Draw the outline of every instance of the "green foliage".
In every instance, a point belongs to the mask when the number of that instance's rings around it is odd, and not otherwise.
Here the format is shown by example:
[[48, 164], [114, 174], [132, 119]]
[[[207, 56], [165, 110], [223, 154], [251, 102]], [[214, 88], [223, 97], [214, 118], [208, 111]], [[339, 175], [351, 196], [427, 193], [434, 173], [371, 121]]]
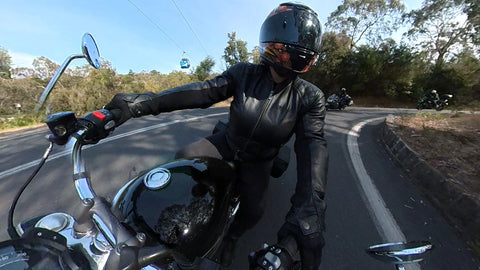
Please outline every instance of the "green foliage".
[[6, 79], [11, 78], [11, 66], [12, 62], [11, 61], [11, 57], [8, 52], [8, 51], [1, 47], [0, 48], [0, 78], [2, 78]]
[[370, 44], [375, 45], [382, 41], [382, 37], [386, 36], [390, 36], [392, 32], [398, 28], [398, 23], [405, 8], [401, 0], [344, 0], [342, 4], [338, 6], [336, 10], [331, 13], [327, 20], [326, 26], [332, 30], [346, 35], [350, 40], [350, 48], [357, 46], [362, 41], [366, 41]]
[[330, 60], [328, 56], [319, 60], [325, 69], [324, 73], [331, 81], [326, 86], [334, 91], [342, 87], [346, 87], [351, 95], [358, 96], [368, 96], [385, 97], [408, 99], [404, 93], [411, 91], [411, 82], [415, 75], [415, 71], [419, 69], [415, 60], [415, 56], [408, 47], [397, 45], [391, 40], [382, 44], [378, 47], [362, 46], [358, 47], [356, 51], [345, 50], [345, 42], [340, 49], [335, 50], [334, 46], [339, 43], [328, 42], [327, 45], [334, 59]]
[[417, 113], [416, 115], [426, 120], [442, 120], [446, 118], [447, 116], [443, 115], [445, 114], [431, 113], [426, 113], [420, 112], [422, 113]]
[[[425, 0], [422, 8], [405, 15], [404, 26], [408, 21], [412, 23], [408, 34], [419, 42], [432, 42], [427, 46], [421, 45], [427, 43], [411, 43], [419, 46], [408, 46], [404, 43], [398, 44], [390, 38], [390, 32], [400, 25], [395, 23], [404, 6], [398, 0], [345, 0], [330, 16], [327, 25], [331, 29], [324, 33], [317, 63], [301, 77], [315, 84], [328, 95], [345, 87], [354, 100], [377, 100], [379, 106], [387, 104], [403, 104], [414, 107], [419, 97], [436, 88], [440, 94], [451, 93], [455, 97], [449, 102], [452, 108], [480, 109], [480, 63], [478, 47], [480, 43], [478, 32], [472, 32], [480, 29], [478, 0]], [[207, 57], [190, 75], [180, 70], [164, 74], [154, 70], [137, 74], [132, 71], [125, 75], [117, 74], [109, 61], [103, 63], [99, 71], [87, 65], [67, 70], [57, 83], [44, 109], [49, 112], [72, 111], [79, 115], [101, 108], [117, 93], [129, 93], [158, 92], [182, 85], [207, 79], [215, 75], [211, 71], [215, 63], [211, 57]], [[38, 121], [26, 115], [32, 111], [41, 92], [59, 66], [45, 57], [36, 58], [32, 68], [11, 68], [11, 59], [6, 50], [0, 48], [0, 118], [9, 120], [11, 126]], [[246, 61], [260, 64], [260, 51], [258, 45], [248, 54], [245, 41], [237, 40], [236, 32], [228, 33], [228, 38], [223, 57], [227, 67]], [[466, 15], [466, 24], [460, 25], [449, 19], [455, 11]], [[440, 23], [445, 23], [444, 31], [434, 31]], [[442, 56], [439, 61], [432, 61], [432, 55]]]
[[0, 119], [0, 130], [3, 130], [13, 128], [30, 126], [42, 123], [44, 121], [44, 117], [40, 115], [36, 114], [15, 114], [17, 115], [5, 116], [1, 116]]
[[441, 67], [448, 59], [452, 58], [459, 48], [478, 48], [480, 44], [477, 31], [479, 24], [478, 3], [473, 5], [473, 1], [469, 1], [471, 5], [466, 4], [463, 0], [456, 1], [448, 0], [425, 0], [420, 10], [414, 10], [404, 15], [404, 19], [411, 21], [412, 25], [407, 34], [411, 41], [415, 43], [415, 46], [421, 48], [437, 66]]
[[228, 44], [224, 51], [223, 59], [225, 60], [227, 68], [228, 68], [239, 62], [244, 62], [248, 61], [248, 57], [249, 57], [247, 48], [246, 47], [247, 43], [245, 41], [236, 39], [236, 32], [232, 32], [227, 34], [229, 39], [227, 43], [229, 43]]
[[215, 64], [215, 62], [212, 57], [209, 56], [201, 62], [200, 63], [195, 69], [194, 74], [198, 79], [199, 81], [203, 81], [208, 78], [211, 74], [211, 71], [213, 67]]
[[[20, 79], [0, 79], [0, 115], [11, 115], [19, 113], [24, 113], [32, 111], [34, 107], [34, 105], [44, 86], [37, 80], [33, 78], [24, 78]], [[17, 108], [17, 104], [21, 105]]]
[[470, 34], [470, 38], [472, 39], [473, 43], [479, 45], [480, 43], [480, 35], [477, 34], [480, 32], [480, 2], [477, 0], [465, 0], [464, 11], [467, 16], [469, 22], [474, 30]]
[[322, 37], [322, 44], [316, 64], [306, 74], [302, 75], [303, 78], [313, 83], [322, 89], [327, 92], [334, 92], [341, 88], [343, 83], [338, 79], [345, 71], [340, 68], [339, 66], [343, 60], [350, 52], [350, 39], [345, 35], [341, 33], [327, 32]]
[[260, 48], [259, 46], [255, 46], [252, 50], [251, 54], [250, 52], [250, 58], [249, 56], [250, 62], [257, 64], [259, 64], [261, 63]]
[[41, 79], [46, 80], [52, 78], [59, 67], [59, 65], [49, 59], [45, 57], [41, 56], [34, 59], [33, 64], [34, 76], [35, 76]]
[[[179, 71], [175, 71], [165, 75], [156, 72], [122, 75], [116, 74], [110, 63], [105, 62], [99, 70], [82, 66], [74, 70], [67, 70], [62, 76], [51, 93], [44, 107], [45, 113], [52, 113], [62, 111], [72, 111], [79, 115], [102, 108], [117, 93], [143, 93], [148, 91], [157, 92], [199, 80], [197, 76]], [[37, 77], [30, 76], [26, 78], [8, 79], [0, 79], [0, 117], [11, 120], [2, 122], [2, 128], [29, 123], [35, 123], [36, 119], [29, 116], [48, 81]], [[37, 63], [44, 63], [37, 67], [46, 67], [50, 60], [41, 58]], [[45, 73], [35, 73], [43, 77]], [[22, 106], [17, 108], [17, 103]]]

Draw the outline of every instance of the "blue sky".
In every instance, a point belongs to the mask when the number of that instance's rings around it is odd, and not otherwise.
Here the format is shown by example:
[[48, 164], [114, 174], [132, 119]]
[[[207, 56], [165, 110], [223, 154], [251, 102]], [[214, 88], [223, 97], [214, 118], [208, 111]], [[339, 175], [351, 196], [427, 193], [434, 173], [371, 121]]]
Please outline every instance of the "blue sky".
[[[2, 0], [0, 13], [0, 46], [7, 50], [12, 57], [14, 67], [29, 67], [35, 57], [44, 56], [60, 64], [68, 55], [81, 53], [80, 44], [83, 33], [90, 32], [96, 39], [102, 58], [109, 61], [117, 72], [124, 74], [131, 70], [137, 72], [155, 70], [165, 74], [175, 70], [180, 70], [179, 62], [182, 57], [188, 57], [194, 67], [209, 55], [216, 61], [215, 72], [222, 72], [225, 68], [222, 56], [228, 40], [227, 34], [235, 31], [238, 39], [246, 41], [249, 52], [257, 44], [261, 24], [271, 10], [284, 1], [262, 0], [119, 0]], [[305, 0], [300, 2], [312, 7], [318, 14], [323, 25], [330, 14], [343, 0]], [[405, 2], [409, 8], [419, 8], [421, 0], [410, 0]], [[76, 60], [76, 64], [85, 65], [81, 60]]]

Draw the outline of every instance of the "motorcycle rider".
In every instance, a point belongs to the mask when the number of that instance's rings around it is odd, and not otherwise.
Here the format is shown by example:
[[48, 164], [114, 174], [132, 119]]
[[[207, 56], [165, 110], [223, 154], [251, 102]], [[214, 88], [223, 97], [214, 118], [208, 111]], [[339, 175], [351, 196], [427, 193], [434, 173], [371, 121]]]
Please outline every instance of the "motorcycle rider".
[[177, 152], [176, 157], [189, 157], [208, 156], [236, 162], [239, 176], [237, 191], [240, 197], [240, 207], [221, 247], [221, 265], [229, 266], [233, 258], [235, 244], [240, 236], [258, 222], [264, 212], [264, 197], [268, 184], [273, 161], [282, 146], [295, 134], [295, 150], [297, 161], [297, 180], [295, 192], [291, 199], [291, 207], [283, 224], [277, 234], [279, 242], [286, 237], [295, 237], [302, 262], [302, 270], [318, 269], [321, 261], [321, 254], [324, 243], [322, 232], [324, 228], [325, 190], [328, 158], [326, 141], [324, 137], [325, 99], [323, 92], [314, 85], [297, 76], [306, 72], [317, 59], [321, 41], [321, 26], [316, 13], [309, 7], [296, 3], [283, 3], [274, 9], [263, 22], [260, 33], [261, 64], [241, 63], [234, 65], [218, 76], [207, 81], [188, 84], [163, 91], [157, 94], [152, 93], [136, 94], [117, 94], [104, 108], [111, 110], [120, 109], [122, 114], [116, 126], [133, 117], [192, 108], [206, 108], [220, 101], [233, 97], [230, 107], [229, 124], [225, 131], [219, 132], [193, 143]]
[[437, 92], [437, 90], [433, 89], [427, 96], [427, 97], [430, 103], [431, 102], [434, 106], [436, 102], [438, 99], [439, 101], [439, 96]]
[[343, 88], [343, 86], [337, 94], [339, 102], [339, 106], [342, 107], [346, 106], [347, 100], [347, 93], [346, 88]]

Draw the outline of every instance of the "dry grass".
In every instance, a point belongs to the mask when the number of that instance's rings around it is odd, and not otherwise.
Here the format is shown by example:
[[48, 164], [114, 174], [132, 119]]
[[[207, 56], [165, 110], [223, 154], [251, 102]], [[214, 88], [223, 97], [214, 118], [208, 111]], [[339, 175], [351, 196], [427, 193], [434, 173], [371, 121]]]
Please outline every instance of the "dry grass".
[[476, 114], [427, 114], [422, 113], [413, 115], [395, 116], [394, 119], [395, 129], [405, 142], [427, 162], [431, 165], [462, 186], [466, 193], [473, 194], [480, 199], [480, 115]]
[[[474, 198], [480, 202], [480, 114], [430, 114], [420, 113], [416, 115], [393, 116], [393, 123], [395, 131], [409, 147], [413, 150], [428, 163], [444, 174], [450, 183], [454, 184], [455, 189], [460, 189], [462, 193]], [[464, 235], [467, 242], [477, 256], [480, 258], [480, 238], [477, 227], [468, 230], [471, 234]], [[456, 215], [455, 211], [462, 212], [462, 209], [458, 209], [444, 205], [444, 210], [450, 214]], [[430, 195], [435, 197], [435, 193]]]

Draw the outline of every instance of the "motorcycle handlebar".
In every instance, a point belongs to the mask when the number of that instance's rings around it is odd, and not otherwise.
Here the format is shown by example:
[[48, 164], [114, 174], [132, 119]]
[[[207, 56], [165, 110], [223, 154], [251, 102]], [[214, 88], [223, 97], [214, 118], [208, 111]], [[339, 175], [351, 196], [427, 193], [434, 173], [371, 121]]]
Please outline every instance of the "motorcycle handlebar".
[[83, 232], [89, 231], [94, 223], [114, 248], [108, 260], [109, 269], [135, 269], [139, 266], [145, 266], [155, 261], [168, 259], [171, 255], [171, 250], [162, 245], [143, 247], [145, 240], [145, 235], [141, 233], [136, 234], [127, 229], [118, 219], [106, 203], [100, 198], [96, 196], [91, 186], [89, 173], [86, 168], [81, 149], [83, 145], [93, 144], [108, 136], [113, 130], [116, 122], [121, 114], [121, 110], [102, 110], [91, 112], [78, 120], [72, 112], [63, 112], [52, 115], [47, 119], [47, 123], [52, 133], [48, 140], [60, 145], [71, 144], [71, 155], [73, 166], [74, 185], [83, 204], [76, 216], [76, 231]]

